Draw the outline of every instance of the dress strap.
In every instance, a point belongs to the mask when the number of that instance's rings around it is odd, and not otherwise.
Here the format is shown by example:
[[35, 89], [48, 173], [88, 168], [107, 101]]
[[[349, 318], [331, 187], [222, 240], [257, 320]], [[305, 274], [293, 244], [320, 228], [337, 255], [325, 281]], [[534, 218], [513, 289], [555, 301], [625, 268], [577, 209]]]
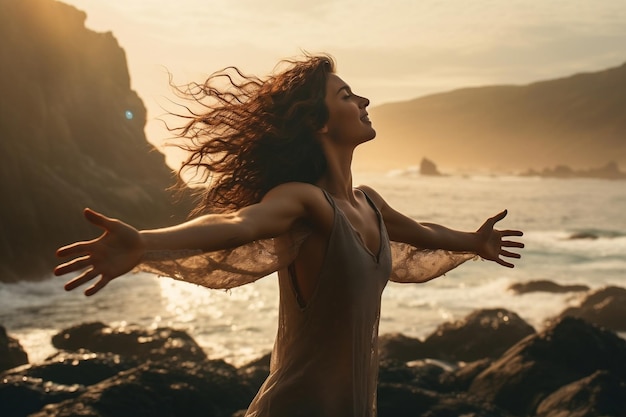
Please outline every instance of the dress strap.
[[380, 211], [376, 205], [366, 192], [363, 189], [356, 187], [356, 189], [362, 192], [366, 198], [366, 199], [372, 208], [373, 208], [377, 215], [379, 219], [382, 219], [382, 215], [380, 212]]
[[334, 210], [336, 207], [336, 203], [334, 199], [326, 189], [320, 188], [322, 191], [325, 197], [333, 208]]

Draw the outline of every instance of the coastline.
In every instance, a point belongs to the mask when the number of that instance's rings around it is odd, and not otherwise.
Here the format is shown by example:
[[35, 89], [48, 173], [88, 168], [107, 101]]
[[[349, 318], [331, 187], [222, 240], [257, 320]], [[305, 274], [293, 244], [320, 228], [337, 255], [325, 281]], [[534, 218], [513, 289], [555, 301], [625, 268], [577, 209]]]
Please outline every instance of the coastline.
[[[608, 287], [593, 291], [538, 281], [515, 287], [520, 294], [536, 291], [562, 292], [579, 291], [587, 294], [580, 307], [567, 309], [540, 330], [536, 330], [512, 311], [504, 309], [478, 309], [461, 320], [443, 323], [423, 341], [400, 334], [381, 334], [380, 341], [379, 417], [397, 416], [400, 409], [417, 411], [427, 403], [432, 416], [443, 416], [455, 411], [476, 410], [478, 416], [544, 416], [546, 409], [578, 411], [568, 395], [573, 391], [580, 393], [593, 388], [607, 393], [626, 387], [626, 340], [617, 336], [617, 332], [626, 332], [626, 288]], [[269, 371], [269, 354], [238, 367], [217, 359], [210, 359], [194, 339], [186, 332], [165, 327], [152, 329], [139, 326], [111, 327], [103, 323], [91, 322], [68, 328], [53, 336], [52, 343], [58, 351], [41, 363], [23, 364], [19, 343], [9, 335], [7, 345], [0, 347], [22, 361], [0, 373], [0, 409], [12, 416], [54, 416], [71, 415], [80, 408], [91, 410], [85, 415], [102, 416], [125, 415], [137, 405], [127, 396], [134, 390], [144, 390], [141, 406], [159, 409], [163, 396], [203, 397], [202, 404], [219, 409], [219, 416], [240, 416]], [[603, 415], [612, 416], [612, 410], [626, 411], [626, 399], [614, 397], [598, 395], [583, 405], [590, 409], [605, 410]], [[201, 408], [192, 402], [189, 409], [172, 414], [162, 410], [151, 415], [197, 415]], [[519, 384], [517, 398], [504, 394], [513, 388], [510, 384]], [[547, 384], [530, 383], [538, 377], [544, 378]], [[27, 396], [38, 398], [25, 407]], [[38, 411], [35, 406], [45, 407], [45, 411]], [[212, 389], [212, 395], [202, 395]]]

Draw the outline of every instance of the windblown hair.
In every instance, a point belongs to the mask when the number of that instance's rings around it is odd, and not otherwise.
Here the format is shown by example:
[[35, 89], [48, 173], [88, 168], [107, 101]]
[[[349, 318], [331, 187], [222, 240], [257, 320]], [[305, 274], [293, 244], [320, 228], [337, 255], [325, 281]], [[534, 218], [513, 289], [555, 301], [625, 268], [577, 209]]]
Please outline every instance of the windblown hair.
[[306, 56], [302, 59], [280, 61], [286, 68], [264, 79], [244, 74], [237, 67], [228, 67], [211, 75], [203, 84], [188, 84], [185, 90], [177, 89], [182, 97], [191, 100], [194, 106], [200, 105], [200, 112], [187, 107], [186, 124], [175, 130], [178, 137], [184, 139], [180, 147], [191, 153], [179, 170], [180, 177], [191, 168], [206, 186], [201, 189], [202, 198], [193, 213], [231, 211], [259, 202], [268, 191], [277, 185], [292, 181], [316, 183], [326, 170], [326, 160], [316, 133], [324, 126], [329, 116], [325, 102], [326, 82], [329, 74], [334, 72], [335, 64], [331, 56]]

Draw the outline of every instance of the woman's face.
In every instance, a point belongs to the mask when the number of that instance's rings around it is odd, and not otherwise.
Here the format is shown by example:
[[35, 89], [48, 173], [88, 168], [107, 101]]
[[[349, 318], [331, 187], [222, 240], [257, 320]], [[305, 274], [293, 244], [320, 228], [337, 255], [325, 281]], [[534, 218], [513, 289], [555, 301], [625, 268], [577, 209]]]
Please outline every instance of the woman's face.
[[321, 132], [336, 141], [357, 145], [375, 138], [376, 133], [369, 118], [366, 108], [369, 104], [369, 100], [353, 93], [350, 88], [341, 78], [334, 74], [329, 74], [326, 86], [326, 94], [325, 101], [329, 114], [329, 118]]

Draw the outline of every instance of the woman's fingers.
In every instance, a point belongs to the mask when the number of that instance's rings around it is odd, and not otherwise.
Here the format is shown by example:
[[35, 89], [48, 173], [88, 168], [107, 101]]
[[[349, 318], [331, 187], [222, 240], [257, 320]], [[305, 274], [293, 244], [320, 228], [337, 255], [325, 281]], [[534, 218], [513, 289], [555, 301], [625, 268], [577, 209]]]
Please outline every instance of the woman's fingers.
[[86, 241], [76, 242], [72, 244], [64, 246], [58, 249], [56, 253], [57, 257], [82, 256], [89, 254], [90, 250], [90, 245], [95, 242], [93, 241]]
[[101, 274], [99, 272], [92, 268], [85, 271], [81, 274], [75, 278], [67, 282], [64, 287], [66, 291], [70, 291], [88, 282], [96, 277]]
[[524, 248], [525, 246], [524, 244], [520, 242], [510, 241], [502, 241], [501, 244], [502, 247], [507, 247]]
[[98, 292], [99, 291], [111, 281], [112, 280], [105, 277], [103, 275], [98, 281], [91, 286], [86, 289], [84, 293], [87, 296], [91, 296]]
[[491, 218], [490, 221], [494, 224], [500, 221], [505, 218], [508, 212], [506, 209]]
[[501, 236], [516, 236], [518, 237], [523, 236], [523, 232], [518, 230], [504, 230], [499, 232], [503, 235]]
[[[90, 251], [90, 246], [100, 238], [91, 240], [77, 242], [62, 247], [57, 250], [56, 254], [58, 257], [79, 256], [87, 255]], [[84, 211], [85, 218], [91, 223], [105, 230], [109, 230], [112, 227], [113, 221], [109, 218], [93, 210], [86, 208]]]
[[114, 264], [116, 254], [129, 244], [125, 241], [123, 232], [129, 227], [114, 219], [109, 218], [93, 210], [86, 208], [84, 214], [86, 220], [105, 231], [101, 236], [93, 240], [77, 242], [60, 248], [55, 254], [59, 257], [73, 257], [74, 259], [57, 266], [54, 270], [55, 275], [63, 275], [69, 273], [83, 271], [79, 275], [66, 283], [64, 287], [68, 292], [91, 281], [95, 282], [85, 290], [85, 295], [89, 296], [95, 294], [112, 280], [117, 274], [105, 276], [102, 271], [110, 271], [109, 265]]
[[514, 268], [514, 264], [508, 262], [503, 260], [504, 259], [498, 258], [494, 261], [501, 265], [510, 268]]
[[105, 230], [109, 229], [113, 221], [109, 218], [100, 213], [86, 207], [83, 212], [86, 219], [91, 223]]
[[500, 251], [500, 255], [512, 258], [517, 258], [517, 259], [521, 258], [521, 255], [517, 253], [511, 252], [508, 251], [503, 249], [503, 250]]
[[494, 228], [495, 224], [505, 218], [508, 212], [506, 209], [492, 217], [488, 218], [478, 230], [479, 233], [490, 233]]
[[84, 269], [92, 265], [92, 261], [90, 256], [84, 256], [82, 257], [76, 258], [70, 261], [63, 264], [57, 266], [54, 270], [54, 274], [58, 276], [77, 271]]

